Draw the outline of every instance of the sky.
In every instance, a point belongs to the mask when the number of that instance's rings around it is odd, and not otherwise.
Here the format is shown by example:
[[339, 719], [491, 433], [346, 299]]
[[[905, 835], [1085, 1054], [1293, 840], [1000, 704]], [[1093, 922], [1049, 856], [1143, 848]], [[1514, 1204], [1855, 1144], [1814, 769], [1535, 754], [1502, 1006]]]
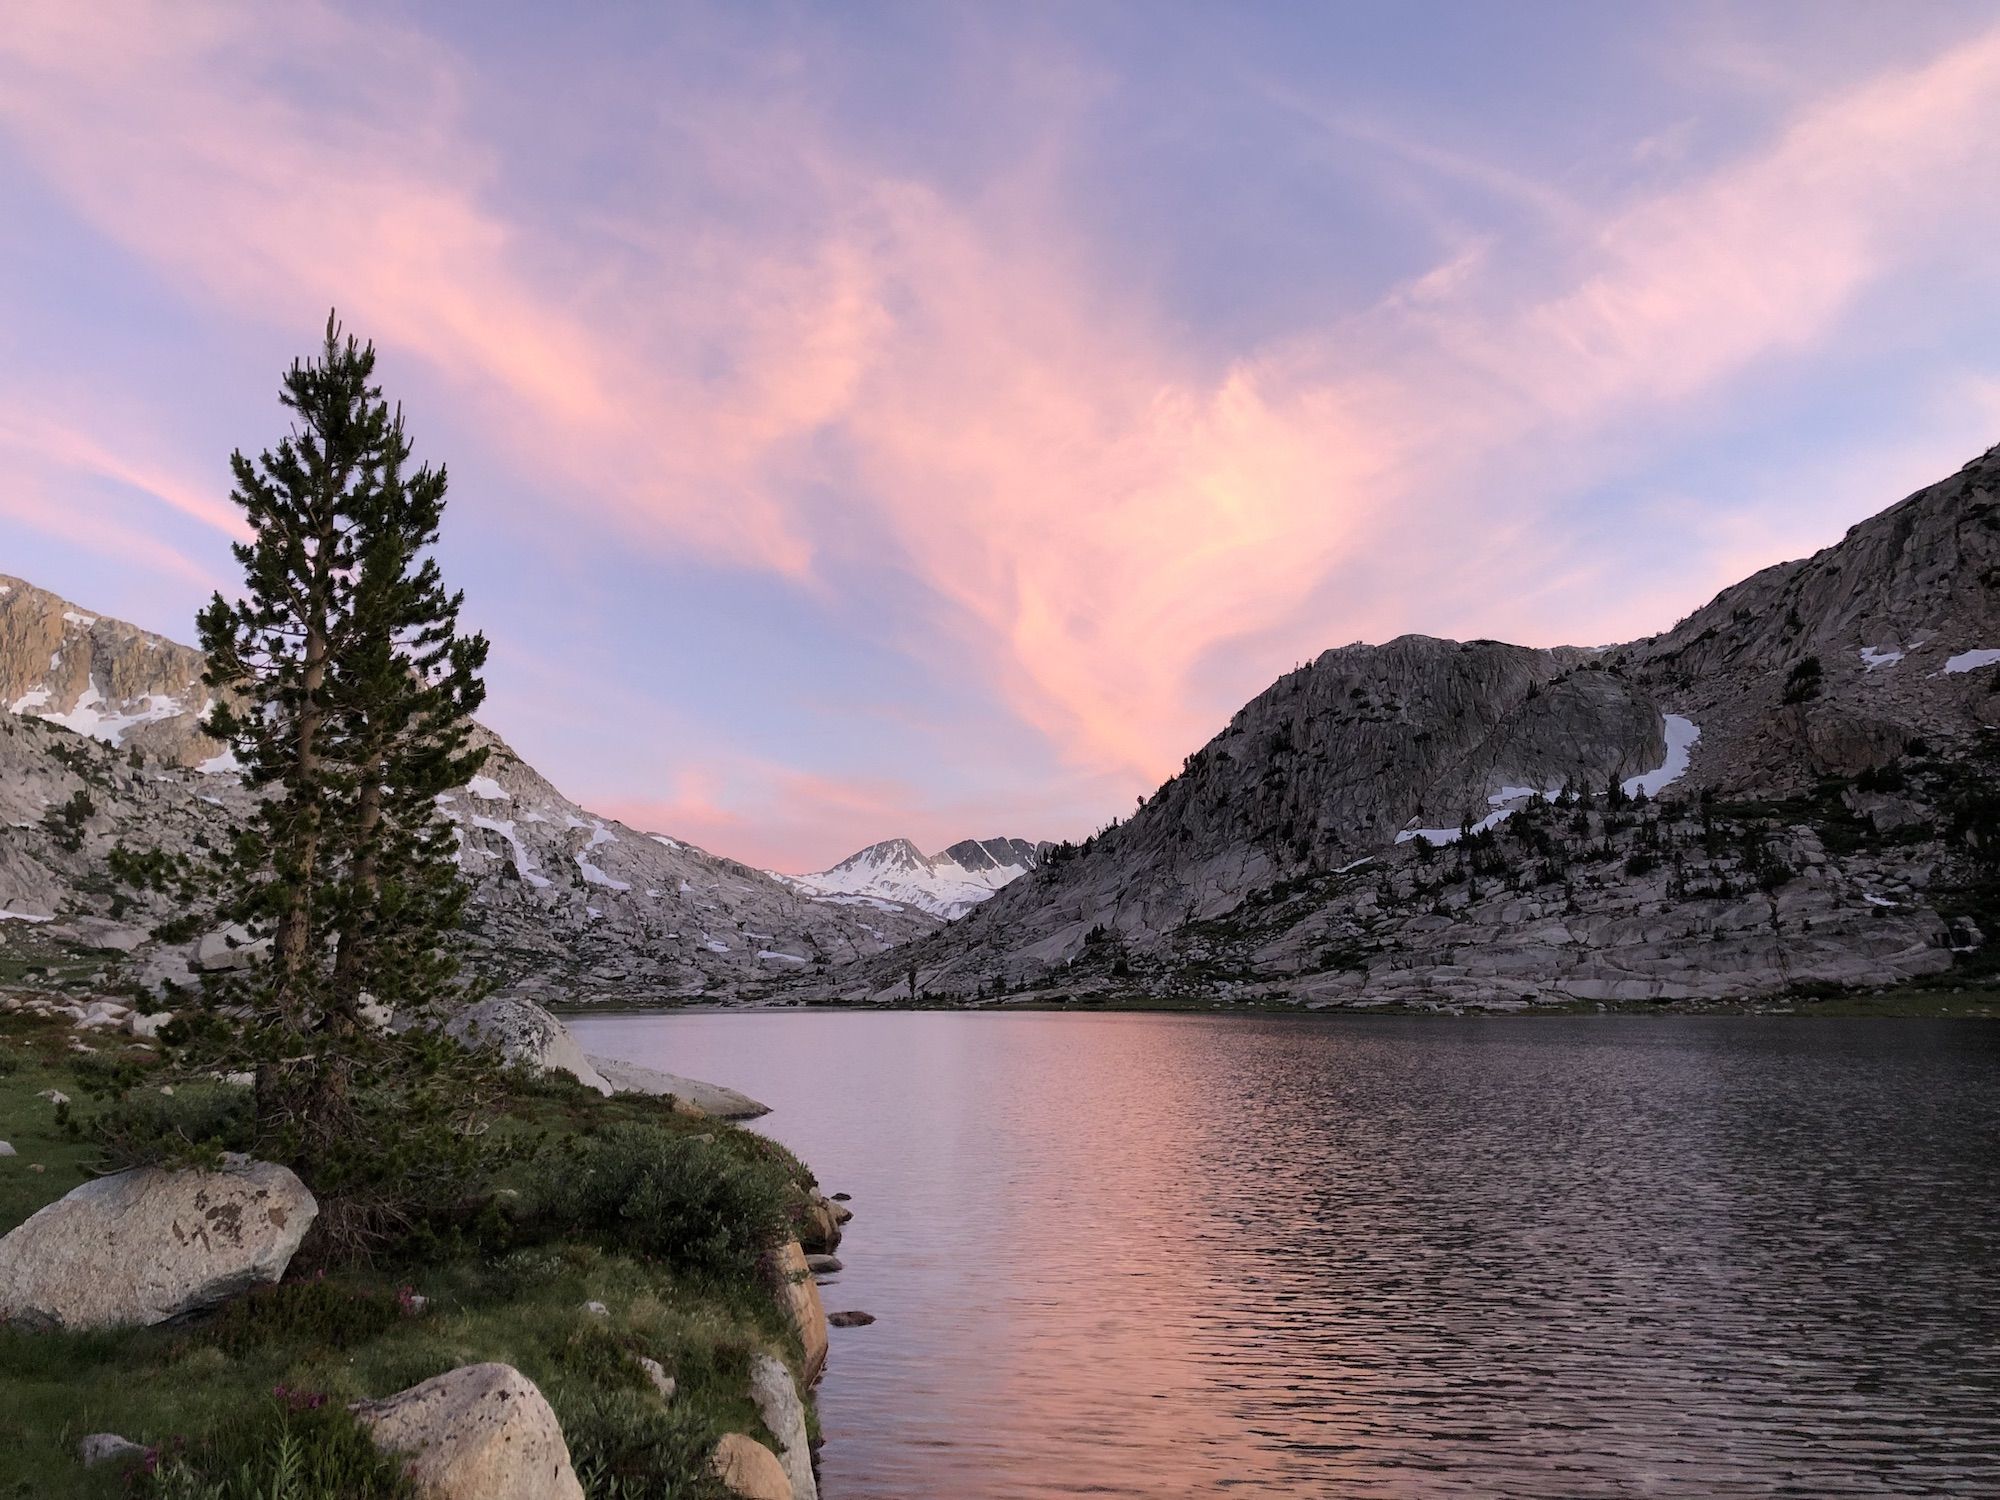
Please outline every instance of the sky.
[[234, 585], [227, 455], [278, 441], [280, 373], [314, 346], [330, 307], [368, 341], [424, 457], [452, 476], [441, 560], [492, 645], [486, 720], [576, 801], [766, 868], [816, 870], [879, 838], [1078, 837], [1134, 806], [1271, 680], [1329, 647], [1409, 633], [1596, 645], [1662, 630], [1750, 570], [1810, 551], [2000, 440], [2000, 3], [1177, 3], [410, 5], [8, 2], [0, 32], [0, 569], [184, 641], [206, 596]]

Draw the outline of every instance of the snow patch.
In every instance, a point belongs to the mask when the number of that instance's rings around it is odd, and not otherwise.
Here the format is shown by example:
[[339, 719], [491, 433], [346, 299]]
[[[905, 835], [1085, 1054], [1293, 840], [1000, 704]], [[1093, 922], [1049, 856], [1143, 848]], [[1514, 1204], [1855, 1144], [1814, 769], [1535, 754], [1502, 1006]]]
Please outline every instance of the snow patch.
[[11, 920], [32, 923], [44, 923], [54, 920], [53, 916], [37, 914], [0, 909], [0, 920]]
[[1872, 672], [1878, 668], [1892, 666], [1903, 659], [1906, 653], [1902, 650], [1894, 647], [1877, 647], [1865, 646], [1859, 649], [1859, 657], [1867, 671]]
[[479, 774], [470, 779], [466, 785], [466, 790], [477, 798], [490, 801], [510, 800], [510, 796], [493, 777]]
[[2000, 649], [1985, 648], [1964, 652], [1947, 659], [1941, 674], [1961, 674], [2000, 662]]
[[240, 771], [240, 765], [231, 749], [225, 748], [220, 753], [197, 764], [196, 771], [205, 774], [235, 773]]
[[94, 626], [98, 622], [97, 618], [66, 610], [62, 617], [65, 621], [80, 628], [88, 629]]
[[516, 872], [524, 882], [537, 889], [548, 888], [552, 882], [535, 869], [534, 861], [517, 835], [514, 823], [510, 820], [491, 819], [476, 815], [471, 820], [475, 827], [500, 834], [510, 845]]
[[[43, 713], [38, 716], [82, 735], [98, 739], [115, 747], [120, 745], [124, 734], [137, 726], [181, 716], [185, 711], [179, 700], [167, 695], [146, 694], [139, 700], [140, 708], [128, 713], [109, 709], [92, 675], [76, 704], [65, 713]], [[41, 693], [46, 703], [46, 690], [35, 690]], [[15, 711], [21, 711], [18, 702]]]
[[587, 858], [588, 851], [604, 844], [619, 842], [604, 826], [598, 824], [584, 850], [577, 853], [575, 860], [586, 881], [619, 892], [629, 891], [631, 886], [610, 876]]
[[756, 955], [759, 960], [774, 961], [797, 964], [805, 964], [810, 961], [804, 957], [774, 950], [759, 950]]
[[1665, 761], [1652, 771], [1630, 778], [1620, 785], [1627, 796], [1637, 796], [1642, 792], [1651, 798], [1683, 776], [1690, 767], [1692, 747], [1699, 741], [1701, 730], [1690, 720], [1680, 715], [1666, 714], [1663, 727], [1666, 747]]

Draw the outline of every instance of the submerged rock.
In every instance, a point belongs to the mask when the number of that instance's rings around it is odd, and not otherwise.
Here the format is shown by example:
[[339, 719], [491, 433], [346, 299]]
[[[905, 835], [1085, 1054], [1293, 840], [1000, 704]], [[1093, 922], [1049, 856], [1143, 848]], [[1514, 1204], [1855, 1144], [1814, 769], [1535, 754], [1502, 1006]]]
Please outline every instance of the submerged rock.
[[755, 1356], [751, 1368], [750, 1395], [765, 1425], [779, 1443], [779, 1457], [795, 1500], [819, 1500], [807, 1432], [805, 1408], [790, 1372], [783, 1362], [766, 1353]]
[[156, 1324], [279, 1279], [318, 1213], [317, 1201], [290, 1170], [267, 1162], [224, 1171], [136, 1169], [93, 1180], [43, 1208], [0, 1240], [0, 1319], [31, 1327], [88, 1328]]
[[796, 1500], [793, 1487], [781, 1462], [768, 1448], [741, 1433], [728, 1433], [719, 1440], [711, 1459], [713, 1471], [724, 1486], [741, 1500]]
[[806, 1258], [807, 1268], [816, 1275], [827, 1275], [836, 1274], [845, 1268], [837, 1256], [826, 1254], [808, 1254]]
[[574, 1472], [559, 1422], [537, 1386], [506, 1363], [486, 1363], [457, 1368], [380, 1401], [358, 1403], [350, 1408], [381, 1451], [407, 1457], [407, 1472], [425, 1494], [440, 1500], [583, 1500], [584, 1492]]
[[876, 1321], [874, 1315], [858, 1310], [848, 1310], [830, 1314], [827, 1319], [830, 1326], [840, 1328], [847, 1328], [867, 1326]]

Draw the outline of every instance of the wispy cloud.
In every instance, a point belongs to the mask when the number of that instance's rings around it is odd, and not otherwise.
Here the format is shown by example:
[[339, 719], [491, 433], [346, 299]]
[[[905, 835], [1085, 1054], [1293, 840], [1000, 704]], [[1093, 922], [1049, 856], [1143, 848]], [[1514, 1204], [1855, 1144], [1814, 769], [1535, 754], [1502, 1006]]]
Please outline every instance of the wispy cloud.
[[[819, 591], [886, 564], [905, 570], [937, 612], [899, 645], [969, 667], [1082, 776], [1154, 781], [1215, 726], [1197, 679], [1222, 656], [1244, 652], [1239, 698], [1259, 687], [1275, 642], [1328, 643], [1405, 628], [1416, 589], [1452, 598], [1455, 616], [1560, 637], [1586, 592], [1593, 621], [1613, 614], [1618, 577], [1546, 540], [1536, 476], [1580, 488], [1636, 415], [1721, 398], [1747, 373], [1824, 348], [1870, 288], [1933, 263], [1971, 264], [2000, 222], [2000, 27], [1834, 94], [1801, 93], [1781, 125], [1719, 166], [1598, 206], [1522, 172], [1294, 103], [1331, 129], [1533, 216], [1531, 265], [1499, 215], [1371, 307], [1305, 318], [1289, 336], [1212, 363], [1110, 254], [1083, 241], [1061, 142], [1030, 130], [1015, 156], [953, 185], [884, 167], [772, 76], [740, 96], [712, 81], [672, 121], [674, 206], [650, 212], [641, 191], [580, 220], [548, 222], [471, 122], [481, 80], [437, 38], [321, 10], [27, 6], [0, 40], [0, 131], [100, 231], [210, 307], [296, 330], [334, 301], [385, 347], [422, 362], [540, 491], [565, 496], [562, 524], [777, 574]], [[768, 855], [898, 811], [906, 791], [778, 783]], [[741, 844], [753, 811], [689, 769], [656, 818]], [[146, 473], [113, 433], [49, 428], [36, 441], [81, 471]], [[1495, 569], [1520, 567], [1538, 546], [1541, 564], [1572, 586], [1490, 603]], [[180, 487], [139, 486], [203, 520], [214, 506]], [[660, 140], [629, 143], [637, 181]], [[304, 57], [328, 88], [298, 87]]]

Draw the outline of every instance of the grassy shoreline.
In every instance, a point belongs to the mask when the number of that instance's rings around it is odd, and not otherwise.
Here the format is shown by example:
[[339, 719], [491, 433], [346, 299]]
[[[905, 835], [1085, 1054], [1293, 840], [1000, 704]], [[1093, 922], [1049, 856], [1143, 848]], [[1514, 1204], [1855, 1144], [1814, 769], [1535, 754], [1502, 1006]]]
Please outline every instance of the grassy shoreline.
[[1240, 1014], [1342, 1019], [1394, 1016], [1447, 1020], [1598, 1016], [1643, 1016], [1661, 1019], [1726, 1016], [1865, 1017], [1912, 1019], [2000, 1019], [2000, 980], [1946, 975], [1934, 982], [1903, 985], [1878, 991], [1821, 991], [1810, 987], [1759, 997], [1711, 1001], [1650, 1001], [1532, 1003], [1521, 1007], [1489, 1007], [1464, 1003], [1312, 1006], [1301, 1002], [1264, 996], [1213, 999], [1165, 997], [1141, 993], [1027, 994], [973, 1002], [946, 1000], [875, 1002], [785, 1001], [781, 994], [746, 1004], [697, 999], [656, 1005], [556, 1003], [547, 1008], [565, 1018], [659, 1014], [706, 1014], [1031, 1013]]
[[[748, 1394], [749, 1367], [760, 1352], [781, 1358], [804, 1391], [802, 1343], [763, 1274], [744, 1265], [698, 1272], [594, 1235], [510, 1235], [477, 1231], [433, 1252], [298, 1275], [183, 1322], [146, 1329], [56, 1334], [0, 1326], [0, 1496], [94, 1497], [179, 1494], [223, 1500], [266, 1494], [261, 1469], [281, 1439], [300, 1447], [322, 1476], [376, 1466], [364, 1479], [295, 1490], [297, 1496], [401, 1493], [393, 1466], [380, 1466], [344, 1409], [349, 1401], [386, 1396], [453, 1367], [490, 1360], [513, 1364], [538, 1385], [558, 1415], [591, 1500], [720, 1495], [706, 1460], [721, 1434], [735, 1430], [772, 1443]], [[103, 1169], [102, 1153], [68, 1118], [88, 1109], [73, 1039], [107, 1052], [130, 1044], [125, 1036], [71, 1031], [67, 1021], [0, 1014], [0, 1135], [17, 1153], [0, 1160], [0, 1234]], [[718, 1120], [678, 1114], [666, 1100], [630, 1095], [605, 1098], [566, 1081], [525, 1081], [506, 1098], [496, 1132], [556, 1148], [640, 1126], [807, 1189], [811, 1178], [782, 1147]], [[185, 1457], [206, 1477], [251, 1467], [246, 1479], [177, 1489], [160, 1476], [129, 1478], [120, 1463], [85, 1469], [76, 1457], [79, 1438], [113, 1431], [170, 1459]], [[533, 1190], [525, 1157], [497, 1171], [489, 1185], [495, 1202], [509, 1205]], [[671, 1402], [663, 1402], [638, 1361], [656, 1359], [678, 1383]], [[67, 1109], [37, 1096], [51, 1088], [71, 1096]]]

